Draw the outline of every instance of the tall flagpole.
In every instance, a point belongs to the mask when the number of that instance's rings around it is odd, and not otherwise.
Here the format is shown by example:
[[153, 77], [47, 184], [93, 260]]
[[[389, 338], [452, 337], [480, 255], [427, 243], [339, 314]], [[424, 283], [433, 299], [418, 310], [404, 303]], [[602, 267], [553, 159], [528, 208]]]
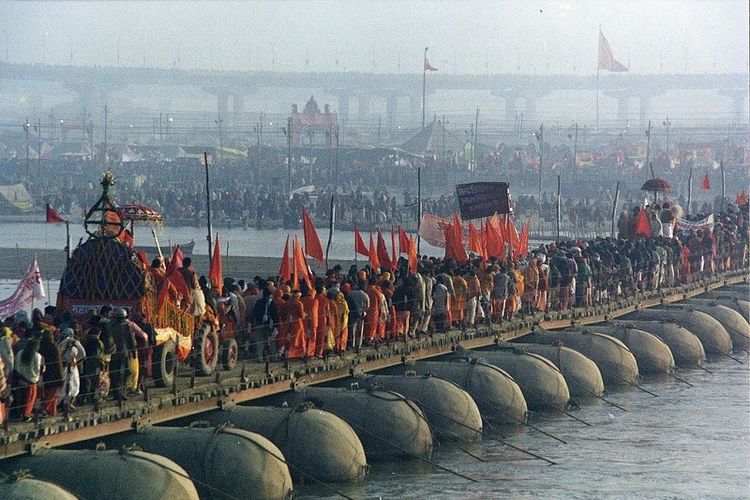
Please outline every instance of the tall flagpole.
[[594, 127], [594, 131], [598, 133], [599, 131], [599, 68], [601, 65], [601, 57], [602, 31], [602, 26], [600, 23], [599, 28], [599, 38], [597, 42], [596, 63], [596, 127]]
[[421, 124], [423, 129], [425, 126], [425, 111], [426, 113], [425, 107], [426, 85], [426, 62], [427, 60], [426, 55], [429, 47], [425, 47], [424, 51], [423, 64], [423, 75], [422, 98], [422, 115]]
[[207, 218], [207, 238], [208, 248], [209, 264], [212, 260], [212, 256], [213, 251], [212, 246], [212, 232], [211, 217], [210, 194], [209, 174], [207, 154], [208, 153], [204, 152], [204, 162], [206, 182], [206, 196]]

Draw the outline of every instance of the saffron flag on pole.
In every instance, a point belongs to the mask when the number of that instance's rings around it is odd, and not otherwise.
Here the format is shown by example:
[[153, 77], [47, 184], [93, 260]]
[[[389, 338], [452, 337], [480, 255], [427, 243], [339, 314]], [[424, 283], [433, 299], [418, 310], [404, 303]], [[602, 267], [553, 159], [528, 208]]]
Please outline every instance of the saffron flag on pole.
[[431, 65], [428, 59], [425, 54], [424, 61], [424, 71], [438, 71], [438, 68], [435, 67]]
[[322, 245], [319, 237], [312, 221], [306, 208], [303, 207], [302, 211], [305, 254], [316, 259], [320, 262], [324, 261], [324, 255]]
[[514, 257], [527, 256], [528, 254], [528, 243], [529, 227], [528, 223], [523, 226], [515, 251]]
[[365, 256], [369, 256], [369, 251], [367, 246], [363, 240], [357, 226], [355, 224], [354, 233], [354, 247], [355, 253], [360, 254]]
[[600, 30], [599, 32], [598, 63], [598, 69], [602, 69], [613, 72], [624, 72], [628, 71], [628, 68], [614, 58], [613, 53], [608, 41]]
[[178, 257], [178, 253], [183, 254], [177, 245], [173, 258], [170, 261], [164, 276], [164, 283], [161, 287], [157, 300], [157, 312], [161, 310], [163, 303], [167, 296], [170, 289], [174, 290], [185, 299], [191, 295], [183, 275], [179, 271], [183, 264], [182, 259]]
[[297, 276], [297, 279], [302, 278], [309, 289], [314, 288], [310, 276], [310, 270], [298, 239], [295, 236], [294, 251], [294, 265]]
[[399, 249], [399, 253], [404, 254], [404, 253], [408, 254], [409, 250], [409, 238], [407, 234], [404, 230], [400, 224], [398, 227]]
[[46, 223], [62, 223], [66, 222], [59, 214], [56, 210], [51, 207], [50, 204], [46, 204]]
[[371, 269], [375, 270], [380, 267], [380, 263], [375, 245], [372, 234], [370, 231], [369, 238], [369, 248], [368, 253], [369, 261]]
[[172, 254], [170, 262], [174, 262], [178, 268], [183, 267], [183, 261], [185, 257], [184, 253], [179, 245], [175, 245]]
[[287, 236], [284, 249], [279, 271], [279, 276], [282, 283], [286, 283], [291, 280], [291, 265], [289, 253], [289, 236]]
[[382, 235], [380, 228], [378, 228], [377, 233], [377, 254], [378, 260], [382, 268], [387, 269], [391, 269], [391, 259], [386, 246], [385, 241]]
[[413, 236], [409, 234], [408, 241], [408, 252], [409, 270], [411, 274], [415, 274], [417, 271], [417, 263], [418, 259], [417, 254], [415, 241]]
[[212, 283], [212, 286], [216, 289], [219, 296], [221, 296], [223, 291], [223, 273], [221, 255], [221, 250], [218, 233], [215, 238], [215, 244], [209, 268], [209, 278]]
[[469, 226], [469, 250], [470, 250], [479, 256], [484, 257], [484, 253], [482, 244], [481, 239], [474, 225], [470, 221]]
[[706, 190], [706, 191], [711, 189], [710, 181], [709, 178], [708, 173], [706, 173], [700, 187], [701, 187], [701, 190]]
[[38, 263], [36, 256], [35, 255], [33, 263], [34, 273], [33, 277], [32, 296], [34, 299], [38, 299], [45, 298], [46, 295]]

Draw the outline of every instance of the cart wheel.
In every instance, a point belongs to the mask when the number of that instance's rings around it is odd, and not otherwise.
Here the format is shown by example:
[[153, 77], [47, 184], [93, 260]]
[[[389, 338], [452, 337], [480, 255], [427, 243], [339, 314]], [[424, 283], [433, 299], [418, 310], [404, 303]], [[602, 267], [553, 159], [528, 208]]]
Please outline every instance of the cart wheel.
[[222, 342], [221, 347], [221, 359], [222, 367], [226, 370], [230, 370], [236, 366], [238, 359], [238, 347], [237, 343], [235, 339], [227, 339]]
[[169, 340], [155, 347], [154, 354], [152, 372], [157, 387], [168, 387], [172, 386], [175, 373], [176, 361], [176, 346], [172, 340]]
[[206, 376], [211, 375], [215, 370], [218, 362], [219, 346], [217, 333], [211, 329], [208, 325], [206, 325], [196, 334], [195, 351], [195, 366], [199, 375]]

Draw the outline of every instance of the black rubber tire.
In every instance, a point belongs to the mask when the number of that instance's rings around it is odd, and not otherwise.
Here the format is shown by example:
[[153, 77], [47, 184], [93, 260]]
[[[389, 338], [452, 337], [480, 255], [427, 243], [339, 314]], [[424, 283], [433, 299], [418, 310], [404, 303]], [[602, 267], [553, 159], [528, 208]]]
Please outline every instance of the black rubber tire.
[[177, 361], [176, 352], [176, 347], [172, 339], [154, 348], [154, 352], [152, 368], [153, 378], [157, 387], [171, 387], [173, 383], [175, 375]]
[[225, 339], [221, 345], [221, 363], [224, 370], [229, 370], [233, 369], [236, 365], [238, 360], [238, 345], [235, 339]]
[[[219, 358], [219, 347], [218, 336], [216, 332], [212, 330], [205, 324], [202, 329], [196, 334], [194, 347], [195, 359], [195, 366], [197, 374], [201, 376], [209, 376], [214, 372], [217, 366]], [[205, 344], [210, 343], [210, 348], [211, 349]]]

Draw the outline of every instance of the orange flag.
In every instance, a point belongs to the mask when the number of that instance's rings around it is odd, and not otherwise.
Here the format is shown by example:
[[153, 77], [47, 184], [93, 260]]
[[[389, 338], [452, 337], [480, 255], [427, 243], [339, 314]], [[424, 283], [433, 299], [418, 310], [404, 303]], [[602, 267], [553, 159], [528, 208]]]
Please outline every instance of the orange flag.
[[279, 275], [283, 284], [287, 282], [291, 279], [291, 265], [289, 253], [289, 236], [287, 236], [282, 259], [279, 271]]
[[403, 253], [409, 254], [409, 238], [407, 234], [404, 230], [401, 225], [398, 226], [399, 248], [399, 253], [405, 254]]
[[518, 247], [519, 241], [519, 237], [518, 232], [515, 226], [510, 218], [508, 218], [506, 224], [508, 238], [507, 239], [509, 245], [512, 252]]
[[700, 187], [702, 191], [703, 190], [710, 190], [711, 188], [708, 173], [706, 173]]
[[370, 231], [369, 240], [369, 246], [368, 255], [371, 269], [376, 270], [380, 265], [374, 241]]
[[473, 223], [469, 223], [469, 250], [470, 250], [480, 256], [484, 257], [484, 254], [480, 237]]
[[485, 230], [487, 234], [486, 238], [487, 242], [486, 249], [487, 256], [497, 257], [502, 259], [504, 256], [504, 245], [501, 230], [493, 224], [491, 220], [488, 220], [485, 226]]
[[172, 258], [165, 273], [165, 278], [157, 299], [157, 312], [161, 309], [163, 303], [168, 293], [169, 288], [168, 283], [171, 283], [177, 291], [182, 297], [188, 297], [190, 292], [182, 274], [179, 272], [179, 268], [182, 267], [182, 261], [178, 262], [178, 259]]
[[369, 252], [368, 248], [364, 242], [359, 231], [357, 226], [355, 224], [354, 233], [354, 245], [355, 253], [360, 254], [365, 256], [369, 256]]
[[391, 261], [386, 244], [381, 231], [378, 227], [377, 234], [377, 254], [378, 260], [381, 265], [384, 269], [391, 269]]
[[183, 266], [183, 261], [185, 257], [184, 253], [179, 246], [180, 245], [175, 245], [174, 250], [173, 248], [171, 260], [175, 262], [175, 264], [178, 268]]
[[213, 253], [209, 268], [209, 278], [212, 283], [212, 286], [217, 289], [218, 295], [221, 296], [223, 289], [223, 273], [219, 238], [217, 233], [215, 240]]
[[651, 230], [649, 222], [648, 217], [645, 210], [641, 209], [637, 217], [636, 223], [635, 236], [643, 236], [649, 238], [651, 237]]
[[407, 239], [408, 254], [409, 266], [409, 270], [411, 274], [415, 274], [417, 271], [417, 259], [416, 244], [413, 236], [409, 235]]
[[308, 288], [312, 289], [313, 285], [310, 276], [310, 270], [298, 239], [295, 236], [294, 247], [294, 266], [298, 281], [301, 276]]
[[737, 196], [735, 201], [738, 206], [742, 206], [748, 203], [748, 196], [743, 189]]
[[528, 239], [529, 227], [528, 223], [523, 226], [519, 239], [517, 247], [516, 245], [515, 253], [514, 257], [527, 256], [528, 254]]
[[310, 256], [322, 262], [324, 259], [324, 255], [322, 245], [319, 237], [312, 221], [306, 208], [303, 207], [302, 213], [303, 221], [303, 230], [304, 236], [305, 254]]

